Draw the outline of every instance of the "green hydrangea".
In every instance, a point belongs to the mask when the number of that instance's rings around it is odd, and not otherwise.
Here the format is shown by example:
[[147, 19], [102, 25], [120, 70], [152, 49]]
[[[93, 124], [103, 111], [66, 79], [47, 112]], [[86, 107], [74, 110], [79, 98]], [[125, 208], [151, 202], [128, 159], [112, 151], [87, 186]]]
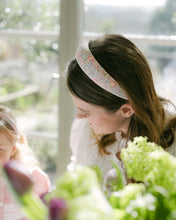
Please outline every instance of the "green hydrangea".
[[145, 137], [136, 137], [133, 142], [129, 142], [127, 148], [123, 149], [122, 148], [121, 156], [123, 160], [127, 174], [129, 178], [133, 178], [138, 181], [146, 182], [150, 182], [154, 185], [159, 185], [171, 191], [176, 191], [176, 171], [175, 173], [176, 167], [176, 158], [167, 152], [162, 148], [156, 144], [151, 142], [147, 142], [147, 138]]
[[73, 170], [66, 171], [65, 173], [58, 178], [56, 185], [56, 189], [44, 197], [48, 200], [48, 201], [54, 197], [62, 198], [67, 201], [69, 211], [68, 215], [67, 220], [93, 220], [91, 219], [100, 220], [105, 220], [107, 219], [116, 220], [117, 213], [113, 209], [100, 188], [98, 178], [96, 172], [90, 167], [85, 167], [76, 165]]

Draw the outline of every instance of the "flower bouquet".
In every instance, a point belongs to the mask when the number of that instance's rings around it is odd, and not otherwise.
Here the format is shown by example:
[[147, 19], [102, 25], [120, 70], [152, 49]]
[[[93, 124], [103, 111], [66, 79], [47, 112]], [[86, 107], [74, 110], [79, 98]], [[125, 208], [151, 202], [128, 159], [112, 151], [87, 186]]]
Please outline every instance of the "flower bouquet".
[[32, 182], [20, 164], [12, 160], [4, 166], [4, 174], [9, 185], [13, 192], [14, 196], [20, 204], [27, 218], [34, 220], [115, 220], [130, 220], [134, 219], [141, 220], [172, 220], [176, 219], [176, 158], [165, 151], [159, 146], [153, 143], [148, 142], [146, 137], [136, 137], [133, 142], [129, 142], [128, 147], [122, 150], [121, 154], [128, 177], [134, 179], [139, 183], [133, 183], [123, 186], [120, 172], [116, 166], [118, 181], [113, 181], [111, 186], [112, 192], [108, 193], [102, 191], [97, 173], [99, 174], [99, 170], [88, 167], [75, 165], [72, 169], [67, 171], [57, 179], [55, 190], [45, 195], [40, 199], [35, 196], [32, 191]]

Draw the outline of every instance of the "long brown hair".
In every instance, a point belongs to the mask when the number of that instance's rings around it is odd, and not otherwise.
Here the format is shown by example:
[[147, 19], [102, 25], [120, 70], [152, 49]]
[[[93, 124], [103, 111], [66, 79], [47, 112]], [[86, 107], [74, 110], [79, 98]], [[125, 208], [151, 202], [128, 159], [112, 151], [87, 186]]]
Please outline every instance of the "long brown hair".
[[[67, 80], [67, 84], [69, 89], [72, 94], [85, 101], [102, 107], [109, 112], [115, 112], [124, 104], [128, 102], [131, 104], [135, 112], [131, 118], [127, 134], [127, 139], [131, 140], [136, 136], [147, 136], [149, 141], [155, 142], [164, 148], [168, 147], [173, 143], [175, 136], [174, 132], [176, 127], [176, 115], [166, 126], [166, 118], [163, 104], [166, 100], [159, 98], [156, 93], [151, 71], [147, 61], [141, 51], [128, 39], [120, 35], [106, 35], [103, 37], [89, 42], [89, 48], [95, 58], [99, 63], [119, 84], [126, 92], [128, 96], [128, 101], [120, 98], [102, 89], [86, 76], [79, 66], [75, 59], [71, 61], [68, 67]], [[105, 148], [116, 140], [114, 134], [104, 136], [98, 141], [100, 152], [108, 153]]]

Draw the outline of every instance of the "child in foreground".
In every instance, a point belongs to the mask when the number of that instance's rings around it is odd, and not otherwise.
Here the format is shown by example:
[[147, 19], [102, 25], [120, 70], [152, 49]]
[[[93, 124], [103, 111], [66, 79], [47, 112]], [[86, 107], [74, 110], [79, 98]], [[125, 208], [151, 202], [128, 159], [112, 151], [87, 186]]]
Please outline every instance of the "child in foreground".
[[[50, 188], [50, 182], [48, 177], [40, 168], [36, 159], [25, 138], [18, 130], [16, 122], [9, 108], [0, 105], [0, 163], [1, 167], [4, 163], [6, 163], [10, 160], [16, 160], [20, 162], [25, 165], [31, 174], [32, 179], [34, 183], [34, 187], [33, 189], [35, 193], [39, 196], [43, 194], [48, 192]], [[4, 180], [0, 174], [0, 220], [20, 220], [25, 219], [24, 215], [22, 214], [17, 205], [11, 196]]]

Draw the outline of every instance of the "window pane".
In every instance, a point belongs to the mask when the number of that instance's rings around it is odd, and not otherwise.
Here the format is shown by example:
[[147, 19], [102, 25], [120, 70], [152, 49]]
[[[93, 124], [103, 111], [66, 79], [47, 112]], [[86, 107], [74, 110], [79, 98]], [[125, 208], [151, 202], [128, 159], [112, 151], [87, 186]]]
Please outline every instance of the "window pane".
[[156, 89], [158, 94], [163, 97], [169, 99], [175, 104], [176, 104], [176, 98], [175, 93], [176, 95], [176, 89], [175, 85], [176, 79], [175, 68], [176, 70], [175, 51], [175, 47], [173, 46], [160, 46], [152, 44], [152, 45], [148, 43], [144, 42], [138, 43], [135, 42], [138, 47], [139, 47], [146, 57], [148, 61], [152, 71], [153, 76]]
[[96, 0], [98, 1], [90, 0], [84, 0], [85, 4], [85, 17], [84, 30], [87, 32], [108, 32], [128, 34], [163, 34], [167, 35], [176, 33], [176, 0], [157, 0], [153, 1], [143, 0]]
[[10, 107], [14, 110], [20, 130], [27, 136], [30, 147], [32, 147], [41, 164], [41, 166], [48, 174], [55, 173], [56, 166], [54, 166], [57, 149], [57, 127], [58, 123], [57, 119], [58, 105], [58, 43], [50, 40], [34, 40], [36, 39], [25, 40], [17, 39], [11, 40], [2, 38], [0, 41], [0, 103]]
[[[98, 1], [90, 0], [84, 0], [85, 5], [84, 10], [85, 10], [85, 14], [84, 31], [87, 32], [102, 33], [110, 33], [123, 34], [129, 36], [131, 34], [138, 36], [146, 35], [145, 38], [147, 38], [147, 35], [165, 35], [170, 36], [176, 34], [176, 0], [157, 0], [153, 1], [143, 0], [96, 0]], [[140, 44], [136, 43], [145, 55], [151, 67], [157, 91], [160, 95], [170, 99], [176, 104], [176, 98], [174, 98], [176, 93], [174, 83], [176, 81], [175, 66], [176, 68], [175, 59], [175, 55], [176, 47], [174, 43], [167, 46], [168, 45], [163, 46], [158, 43], [157, 45], [151, 44], [147, 41], [143, 40]]]
[[23, 1], [15, 0], [0, 0], [0, 30], [20, 30], [22, 34], [25, 29], [32, 32], [24, 32], [32, 35], [24, 39], [23, 35], [19, 35], [17, 39], [13, 36], [4, 37], [0, 37], [0, 80], [1, 84], [0, 91], [0, 103], [9, 106], [14, 110], [20, 129], [27, 136], [29, 144], [33, 149], [42, 167], [48, 174], [55, 173], [55, 160], [57, 149], [57, 131], [58, 123], [57, 121], [58, 115], [58, 41], [50, 40], [49, 39], [43, 40], [37, 37], [38, 40], [32, 38], [33, 31], [37, 32], [38, 31], [59, 31], [59, 0], [27, 0]]
[[0, 3], [0, 30], [5, 29], [24, 29], [37, 31], [42, 30], [59, 30], [58, 19], [59, 21], [59, 0], [26, 0], [22, 1], [16, 0], [1, 0]]

